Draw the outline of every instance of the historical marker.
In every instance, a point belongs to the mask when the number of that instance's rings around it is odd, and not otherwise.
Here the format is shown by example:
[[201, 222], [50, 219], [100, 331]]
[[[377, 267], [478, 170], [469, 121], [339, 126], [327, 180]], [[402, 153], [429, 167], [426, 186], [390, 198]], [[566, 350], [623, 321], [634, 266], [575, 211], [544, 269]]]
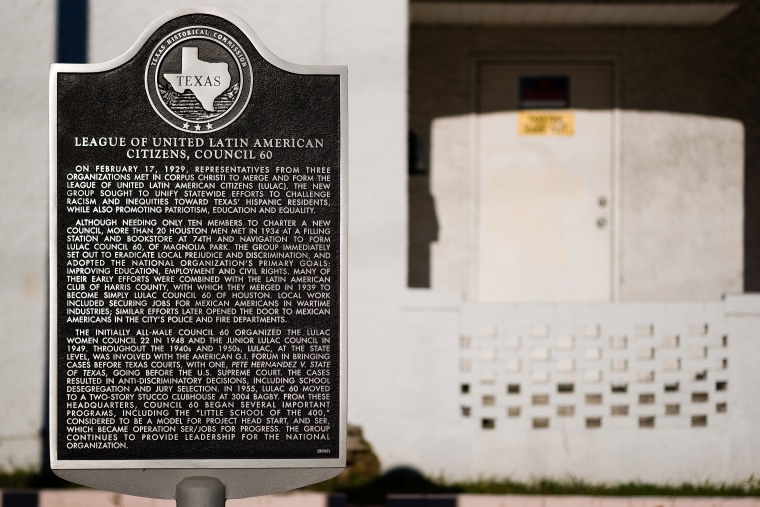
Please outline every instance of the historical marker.
[[346, 68], [293, 65], [274, 57], [242, 21], [213, 9], [182, 9], [154, 22], [125, 56], [99, 65], [53, 65], [51, 75], [51, 444], [53, 470], [64, 478], [96, 487], [145, 496], [173, 498], [179, 481], [195, 477], [216, 478], [225, 486], [228, 499], [280, 491], [335, 476], [345, 466], [346, 362], [346, 201], [347, 181]]

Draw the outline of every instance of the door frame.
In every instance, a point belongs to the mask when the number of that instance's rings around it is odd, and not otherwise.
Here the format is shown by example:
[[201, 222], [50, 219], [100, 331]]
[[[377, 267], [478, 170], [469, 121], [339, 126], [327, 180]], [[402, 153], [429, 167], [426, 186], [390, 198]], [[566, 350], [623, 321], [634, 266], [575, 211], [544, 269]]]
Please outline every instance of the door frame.
[[620, 200], [621, 196], [620, 182], [621, 174], [621, 145], [622, 139], [620, 105], [620, 56], [613, 54], [561, 53], [475, 53], [470, 55], [468, 63], [470, 102], [469, 155], [471, 199], [470, 208], [471, 223], [470, 236], [470, 259], [469, 285], [466, 299], [475, 300], [478, 290], [477, 246], [480, 223], [479, 209], [480, 195], [479, 186], [481, 169], [478, 148], [479, 137], [477, 117], [479, 108], [479, 67], [485, 63], [503, 63], [508, 65], [531, 64], [556, 65], [589, 64], [604, 64], [610, 66], [612, 78], [612, 132], [610, 188], [611, 192], [610, 215], [611, 237], [609, 302], [616, 302], [620, 300], [621, 231], [622, 223]]

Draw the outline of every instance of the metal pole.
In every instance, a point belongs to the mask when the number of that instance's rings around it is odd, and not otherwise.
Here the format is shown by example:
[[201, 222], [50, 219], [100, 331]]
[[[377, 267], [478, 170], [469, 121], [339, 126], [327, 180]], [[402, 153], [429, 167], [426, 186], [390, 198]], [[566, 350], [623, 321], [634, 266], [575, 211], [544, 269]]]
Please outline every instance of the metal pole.
[[208, 477], [190, 477], [182, 480], [176, 487], [176, 503], [177, 507], [225, 507], [225, 487], [223, 483], [216, 478]]

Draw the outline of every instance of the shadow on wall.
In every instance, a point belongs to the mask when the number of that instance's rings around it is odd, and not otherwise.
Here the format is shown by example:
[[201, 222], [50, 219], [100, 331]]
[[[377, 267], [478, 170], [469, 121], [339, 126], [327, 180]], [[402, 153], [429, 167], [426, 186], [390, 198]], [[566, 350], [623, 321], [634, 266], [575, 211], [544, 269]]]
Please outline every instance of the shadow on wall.
[[416, 132], [410, 130], [409, 137], [408, 187], [409, 239], [409, 261], [408, 286], [413, 287], [431, 287], [430, 272], [431, 244], [437, 240], [439, 227], [433, 197], [429, 189], [427, 154], [427, 148]]

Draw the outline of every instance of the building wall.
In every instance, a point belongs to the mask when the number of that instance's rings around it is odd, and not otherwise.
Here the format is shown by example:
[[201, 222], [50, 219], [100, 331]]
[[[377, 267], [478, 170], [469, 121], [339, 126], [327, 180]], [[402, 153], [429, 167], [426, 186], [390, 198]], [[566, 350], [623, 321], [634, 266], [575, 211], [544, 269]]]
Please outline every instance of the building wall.
[[0, 83], [0, 92], [4, 98], [0, 129], [0, 232], [3, 242], [0, 252], [0, 339], [0, 368], [3, 380], [0, 384], [0, 469], [12, 466], [22, 468], [37, 465], [41, 457], [40, 439], [45, 411], [43, 395], [46, 383], [47, 317], [47, 261], [48, 161], [47, 156], [48, 134], [48, 66], [54, 60], [55, 4], [54, 0], [37, 0], [17, 5], [6, 12], [6, 36], [0, 55], [4, 68], [8, 69]]
[[725, 292], [741, 292], [743, 288], [744, 164], [744, 128], [740, 120], [682, 113], [623, 110], [621, 115], [618, 224], [619, 230], [619, 300], [631, 301], [717, 299]]
[[[409, 280], [411, 290], [403, 313], [410, 340], [426, 344], [426, 359], [435, 378], [409, 373], [402, 381], [418, 387], [420, 417], [404, 428], [422, 443], [408, 464], [429, 472], [458, 477], [509, 476], [520, 479], [572, 476], [594, 481], [740, 481], [754, 473], [760, 443], [750, 428], [760, 415], [750, 400], [760, 380], [750, 369], [758, 350], [753, 295], [723, 296], [727, 292], [752, 292], [760, 287], [757, 262], [758, 220], [757, 190], [758, 142], [756, 61], [760, 39], [750, 27], [760, 19], [760, 8], [744, 3], [739, 11], [715, 26], [694, 28], [450, 27], [412, 26], [410, 44], [410, 127], [429, 149], [429, 173], [410, 173], [410, 201], [416, 212], [410, 215], [410, 235], [425, 239], [427, 243], [411, 243]], [[614, 224], [615, 302], [589, 305], [557, 302], [478, 304], [472, 293], [476, 187], [474, 181], [475, 61], [481, 58], [606, 59], [616, 68], [616, 116]], [[459, 457], [455, 461], [442, 456], [441, 441]], [[440, 373], [440, 368], [457, 369], [457, 379]]]
[[[412, 26], [410, 45], [410, 124], [431, 150], [429, 175], [411, 175], [410, 201], [434, 202], [427, 213], [410, 216], [410, 232], [431, 239], [426, 248], [414, 247], [410, 252], [410, 285], [469, 292], [473, 240], [472, 177], [475, 157], [473, 152], [474, 62], [483, 57], [579, 59], [588, 58], [612, 61], [616, 68], [617, 121], [615, 167], [614, 233], [616, 243], [614, 292], [619, 300], [712, 299], [727, 291], [751, 290], [757, 286], [754, 256], [758, 215], [748, 189], [757, 186], [754, 168], [760, 161], [754, 153], [758, 127], [748, 101], [741, 105], [736, 97], [754, 97], [755, 87], [747, 77], [753, 72], [749, 62], [757, 52], [749, 50], [741, 55], [734, 50], [738, 41], [747, 49], [760, 43], [748, 20], [759, 18], [756, 7], [746, 5], [716, 26], [694, 28], [446, 27]], [[436, 230], [430, 233], [423, 224], [434, 224]]]

